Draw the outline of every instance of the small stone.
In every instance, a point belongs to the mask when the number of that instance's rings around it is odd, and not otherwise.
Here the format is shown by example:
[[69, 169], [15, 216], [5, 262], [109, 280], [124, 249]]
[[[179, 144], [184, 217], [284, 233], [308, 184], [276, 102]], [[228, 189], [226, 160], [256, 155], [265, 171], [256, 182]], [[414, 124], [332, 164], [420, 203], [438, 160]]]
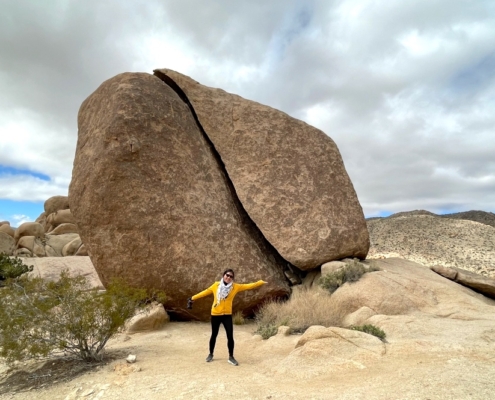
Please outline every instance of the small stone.
[[137, 359], [136, 355], [131, 355], [133, 354], [129, 355], [126, 359], [127, 362], [130, 363], [135, 363], [136, 361], [136, 357]]

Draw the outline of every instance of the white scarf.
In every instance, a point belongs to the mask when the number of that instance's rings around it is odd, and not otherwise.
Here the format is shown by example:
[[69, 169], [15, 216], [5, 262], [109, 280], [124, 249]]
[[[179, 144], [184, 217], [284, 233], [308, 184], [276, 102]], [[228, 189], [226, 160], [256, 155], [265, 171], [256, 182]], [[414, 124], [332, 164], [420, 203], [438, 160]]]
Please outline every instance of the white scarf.
[[218, 303], [228, 297], [233, 285], [233, 284], [232, 280], [229, 284], [225, 284], [222, 278], [219, 284], [217, 292], [217, 303]]

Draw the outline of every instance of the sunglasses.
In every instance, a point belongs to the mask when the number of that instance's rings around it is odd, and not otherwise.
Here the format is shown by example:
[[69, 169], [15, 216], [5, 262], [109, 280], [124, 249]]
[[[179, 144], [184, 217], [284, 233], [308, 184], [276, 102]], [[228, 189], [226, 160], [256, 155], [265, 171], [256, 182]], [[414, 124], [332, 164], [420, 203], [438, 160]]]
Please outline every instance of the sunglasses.
[[234, 278], [234, 276], [230, 274], [225, 274], [226, 276], [232, 279]]

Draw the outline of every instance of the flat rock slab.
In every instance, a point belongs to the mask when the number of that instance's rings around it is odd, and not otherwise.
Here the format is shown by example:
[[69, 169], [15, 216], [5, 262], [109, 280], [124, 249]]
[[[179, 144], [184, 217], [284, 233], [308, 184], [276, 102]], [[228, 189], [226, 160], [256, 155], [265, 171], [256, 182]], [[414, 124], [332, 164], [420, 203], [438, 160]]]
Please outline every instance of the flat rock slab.
[[87, 278], [90, 285], [90, 287], [104, 289], [104, 287], [89, 257], [79, 256], [69, 256], [67, 257], [53, 257], [31, 258], [22, 258], [23, 263], [29, 266], [33, 266], [33, 271], [29, 274], [34, 277], [38, 277], [48, 281], [57, 281], [59, 278], [62, 271], [66, 270], [71, 277], [82, 275]]
[[491, 298], [495, 299], [495, 279], [487, 277], [465, 270], [459, 269], [461, 268], [438, 266], [431, 266], [431, 270], [449, 279], [484, 295]]
[[328, 261], [351, 257], [365, 258], [369, 248], [369, 239], [363, 212], [351, 181], [346, 171], [339, 151], [333, 140], [323, 132], [278, 110], [221, 90], [205, 86], [184, 75], [168, 69], [159, 69], [155, 74], [184, 95], [192, 106], [202, 128], [220, 156], [240, 202], [265, 237], [287, 261], [304, 270], [310, 270]]

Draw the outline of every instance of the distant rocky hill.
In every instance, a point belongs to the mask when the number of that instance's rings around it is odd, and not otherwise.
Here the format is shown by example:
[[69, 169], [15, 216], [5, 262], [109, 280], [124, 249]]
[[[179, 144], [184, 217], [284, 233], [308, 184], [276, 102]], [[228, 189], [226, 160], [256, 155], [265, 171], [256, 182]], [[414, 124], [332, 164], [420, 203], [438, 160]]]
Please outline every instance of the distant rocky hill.
[[495, 215], [489, 212], [473, 211], [444, 215], [437, 215], [424, 210], [397, 213], [385, 218], [372, 218], [367, 220], [371, 244], [368, 258], [380, 258], [401, 257], [428, 266], [441, 265], [447, 267], [457, 267], [487, 276], [495, 277]]
[[[426, 210], [412, 210], [414, 211], [401, 212], [393, 214], [384, 218], [393, 218], [416, 215], [426, 215], [439, 217], [444, 218], [468, 220], [477, 222], [494, 227], [495, 227], [495, 215], [494, 213], [477, 210], [468, 211], [449, 214], [445, 214], [439, 215]], [[367, 220], [381, 219], [380, 217], [374, 217]]]

